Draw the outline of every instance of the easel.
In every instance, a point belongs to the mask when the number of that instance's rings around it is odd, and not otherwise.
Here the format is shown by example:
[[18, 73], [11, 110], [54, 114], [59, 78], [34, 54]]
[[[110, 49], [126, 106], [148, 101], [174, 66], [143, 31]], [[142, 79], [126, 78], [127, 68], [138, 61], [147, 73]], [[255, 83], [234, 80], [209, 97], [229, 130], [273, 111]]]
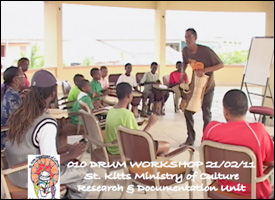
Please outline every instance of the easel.
[[[274, 108], [274, 98], [273, 98], [269, 80], [270, 80], [270, 71], [274, 55], [274, 37], [253, 37], [251, 43], [249, 51], [248, 60], [245, 71], [243, 77], [241, 87], [241, 91], [245, 85], [248, 96], [249, 101], [251, 106], [253, 106], [252, 101], [250, 95], [254, 95], [263, 97], [262, 106], [264, 106], [265, 98], [270, 98]], [[249, 84], [264, 87], [264, 94], [260, 94], [249, 92], [248, 85]], [[268, 89], [270, 96], [267, 95]], [[254, 113], [254, 117], [256, 121], [256, 117]]]
[[[265, 87], [264, 92], [264, 94], [259, 94], [251, 92], [250, 93], [246, 82], [244, 82], [245, 75], [243, 75], [243, 79], [241, 87], [241, 91], [243, 89], [243, 85], [245, 85], [246, 91], [247, 92], [249, 101], [251, 106], [253, 106], [253, 105], [250, 95], [254, 95], [263, 97], [262, 104], [263, 107], [264, 105], [265, 99], [268, 98], [272, 100], [273, 108], [274, 106], [274, 101], [271, 91], [272, 93], [269, 82], [269, 78], [267, 78], [267, 81], [265, 86], [255, 84], [251, 84], [254, 85], [264, 87]], [[267, 88], [269, 91], [270, 96], [267, 96]], [[254, 113], [254, 117], [256, 121], [256, 117]]]

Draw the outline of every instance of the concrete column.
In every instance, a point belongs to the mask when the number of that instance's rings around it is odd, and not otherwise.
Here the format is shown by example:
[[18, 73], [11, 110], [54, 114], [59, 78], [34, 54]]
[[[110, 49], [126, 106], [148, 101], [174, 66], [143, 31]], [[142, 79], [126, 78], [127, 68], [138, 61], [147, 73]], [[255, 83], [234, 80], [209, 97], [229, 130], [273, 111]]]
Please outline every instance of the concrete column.
[[166, 1], [157, 1], [156, 3], [155, 22], [155, 58], [159, 65], [158, 74], [160, 75], [160, 79], [162, 82], [162, 76], [163, 76], [165, 72], [166, 62]]
[[61, 1], [45, 1], [44, 4], [44, 19], [45, 47], [45, 67], [56, 67], [56, 76], [59, 77], [61, 76], [63, 69], [63, 61], [62, 34], [62, 5]]
[[[274, 1], [270, 1], [266, 3], [266, 36], [274, 36]], [[272, 94], [271, 94], [273, 97], [274, 99], [274, 63], [273, 61], [271, 68], [270, 79], [269, 83], [271, 88]], [[267, 98], [264, 105], [268, 107], [274, 108], [274, 107], [271, 100]], [[272, 120], [267, 120], [267, 124], [269, 125], [273, 125], [274, 127], [274, 119]], [[269, 92], [268, 95], [270, 95]]]

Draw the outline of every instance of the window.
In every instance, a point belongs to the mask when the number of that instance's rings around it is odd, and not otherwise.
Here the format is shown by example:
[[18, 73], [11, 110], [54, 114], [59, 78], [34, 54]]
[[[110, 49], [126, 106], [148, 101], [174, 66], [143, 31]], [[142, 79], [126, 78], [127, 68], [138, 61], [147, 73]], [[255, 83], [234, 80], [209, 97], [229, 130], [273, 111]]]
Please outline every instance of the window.
[[68, 66], [77, 65], [87, 66], [90, 65], [123, 65], [128, 62], [136, 65], [149, 64], [154, 60], [154, 51], [155, 11], [148, 9], [121, 8], [115, 7], [107, 7], [83, 5], [79, 5], [63, 4], [63, 53], [64, 65]]
[[38, 2], [24, 1], [23, 2], [17, 1], [1, 1], [1, 47], [5, 45], [5, 55], [3, 56], [1, 55], [1, 63], [4, 68], [8, 67], [12, 65], [17, 65], [17, 60], [22, 57], [26, 57], [30, 59], [30, 68], [38, 68], [43, 67], [44, 63], [43, 50], [44, 52], [44, 3], [39, 1]]

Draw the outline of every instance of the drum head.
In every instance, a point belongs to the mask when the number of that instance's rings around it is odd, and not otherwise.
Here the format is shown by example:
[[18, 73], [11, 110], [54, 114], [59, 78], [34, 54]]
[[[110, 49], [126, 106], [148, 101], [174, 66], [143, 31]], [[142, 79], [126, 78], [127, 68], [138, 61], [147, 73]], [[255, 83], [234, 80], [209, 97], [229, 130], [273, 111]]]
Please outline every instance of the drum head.
[[133, 93], [133, 97], [141, 97], [142, 95], [142, 93], [134, 91], [133, 91], [132, 95]]
[[181, 89], [183, 89], [183, 92], [187, 94], [188, 93], [190, 93], [190, 88], [188, 83], [181, 83], [180, 86]]

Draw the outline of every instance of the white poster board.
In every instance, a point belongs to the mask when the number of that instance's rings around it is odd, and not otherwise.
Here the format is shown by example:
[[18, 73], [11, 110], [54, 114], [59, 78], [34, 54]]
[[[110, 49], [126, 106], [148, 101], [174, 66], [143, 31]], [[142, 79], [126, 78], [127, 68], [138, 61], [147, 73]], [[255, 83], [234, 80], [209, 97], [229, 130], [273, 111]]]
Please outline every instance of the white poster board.
[[252, 39], [249, 54], [247, 63], [244, 76], [244, 80], [243, 82], [257, 85], [266, 86], [267, 82], [268, 77], [269, 79], [271, 64], [273, 59], [274, 53], [274, 38], [272, 37], [255, 37], [253, 38]]

